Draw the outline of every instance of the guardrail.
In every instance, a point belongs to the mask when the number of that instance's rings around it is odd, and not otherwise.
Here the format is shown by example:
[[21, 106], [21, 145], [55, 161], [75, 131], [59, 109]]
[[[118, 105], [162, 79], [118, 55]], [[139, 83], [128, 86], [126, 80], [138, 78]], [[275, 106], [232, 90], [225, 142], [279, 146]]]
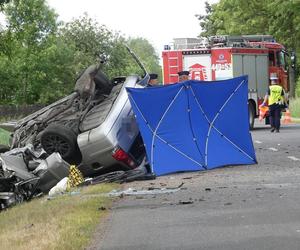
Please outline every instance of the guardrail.
[[5, 120], [5, 118], [11, 119], [16, 118], [24, 117], [44, 107], [46, 105], [39, 104], [35, 104], [33, 105], [17, 105], [19, 106], [11, 105], [0, 105], [0, 118], [1, 120]]

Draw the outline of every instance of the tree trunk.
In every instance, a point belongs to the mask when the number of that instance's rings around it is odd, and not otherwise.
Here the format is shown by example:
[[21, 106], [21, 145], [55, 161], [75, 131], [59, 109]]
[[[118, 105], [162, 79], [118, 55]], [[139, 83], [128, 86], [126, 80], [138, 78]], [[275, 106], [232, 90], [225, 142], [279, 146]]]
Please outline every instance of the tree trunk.
[[291, 67], [289, 67], [289, 83], [290, 89], [289, 96], [293, 98], [295, 97], [295, 91], [296, 85], [295, 87], [296, 83], [295, 74], [295, 69]]

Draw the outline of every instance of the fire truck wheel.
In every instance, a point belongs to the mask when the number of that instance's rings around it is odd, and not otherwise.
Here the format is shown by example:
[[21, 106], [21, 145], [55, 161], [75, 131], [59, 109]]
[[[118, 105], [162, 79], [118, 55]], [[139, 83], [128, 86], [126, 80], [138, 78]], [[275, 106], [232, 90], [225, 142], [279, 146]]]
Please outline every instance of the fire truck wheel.
[[255, 110], [253, 105], [250, 101], [248, 105], [249, 113], [249, 122], [250, 130], [253, 130], [254, 126], [255, 114]]

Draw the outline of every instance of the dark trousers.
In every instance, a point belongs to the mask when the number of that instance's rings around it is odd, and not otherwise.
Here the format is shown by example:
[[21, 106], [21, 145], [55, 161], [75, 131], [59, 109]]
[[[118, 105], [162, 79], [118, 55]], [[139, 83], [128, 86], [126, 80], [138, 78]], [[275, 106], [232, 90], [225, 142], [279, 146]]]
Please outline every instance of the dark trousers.
[[280, 122], [281, 110], [281, 106], [280, 108], [279, 104], [274, 104], [269, 106], [270, 121], [271, 127], [276, 129], [277, 130], [281, 129], [280, 128]]

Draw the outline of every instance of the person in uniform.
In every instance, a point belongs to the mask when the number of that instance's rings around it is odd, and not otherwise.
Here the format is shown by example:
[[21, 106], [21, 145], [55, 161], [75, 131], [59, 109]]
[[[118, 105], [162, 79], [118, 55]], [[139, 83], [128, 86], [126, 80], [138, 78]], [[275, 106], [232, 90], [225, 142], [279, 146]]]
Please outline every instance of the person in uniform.
[[179, 73], [178, 71], [179, 81], [180, 82], [181, 82], [189, 80], [189, 71], [180, 71]]
[[280, 130], [280, 125], [281, 111], [282, 107], [285, 102], [284, 92], [283, 87], [278, 84], [278, 79], [277, 75], [273, 75], [270, 77], [271, 83], [269, 87], [267, 94], [266, 93], [263, 103], [260, 105], [265, 106], [267, 101], [268, 101], [269, 111], [270, 122], [271, 128], [271, 132], [277, 132], [277, 134]]
[[[156, 179], [156, 176], [154, 172], [153, 173], [149, 163], [148, 164], [148, 159], [146, 163], [144, 166], [141, 167], [144, 168], [145, 173], [143, 177], [140, 178], [146, 180], [151, 180]], [[158, 79], [158, 74], [154, 73], [151, 73], [149, 74], [150, 78], [146, 87], [150, 87], [159, 86]]]
[[152, 73], [148, 75], [150, 76], [150, 78], [148, 83], [147, 86], [148, 87], [158, 86], [158, 74]]

